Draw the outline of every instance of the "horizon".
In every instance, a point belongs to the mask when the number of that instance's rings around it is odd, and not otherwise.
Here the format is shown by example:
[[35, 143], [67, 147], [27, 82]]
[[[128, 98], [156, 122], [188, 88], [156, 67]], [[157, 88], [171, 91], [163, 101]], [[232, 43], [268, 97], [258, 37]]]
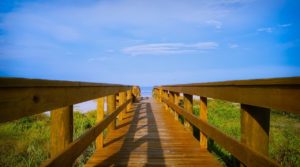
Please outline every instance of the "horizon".
[[15, 0], [5, 0], [0, 2], [0, 77], [11, 77], [105, 83], [111, 83], [149, 87], [161, 85], [196, 83], [252, 79], [258, 79], [300, 76], [300, 37], [299, 33], [300, 25], [297, 12], [300, 2], [288, 0], [265, 1], [251, 0], [218, 0], [214, 1], [192, 0], [186, 2], [165, 0], [161, 1], [139, 1], [127, 0], [111, 1], [83, 0], [70, 1], [52, 0], [54, 1], [28, 0], [23, 1]]

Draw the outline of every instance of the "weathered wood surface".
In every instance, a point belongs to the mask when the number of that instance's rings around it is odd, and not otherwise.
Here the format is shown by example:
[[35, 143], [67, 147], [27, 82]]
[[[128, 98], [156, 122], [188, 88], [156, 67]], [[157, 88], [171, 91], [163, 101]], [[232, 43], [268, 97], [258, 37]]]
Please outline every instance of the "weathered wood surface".
[[63, 166], [68, 166], [74, 162], [79, 155], [81, 155], [84, 150], [98, 137], [100, 133], [102, 133], [105, 128], [113, 121], [120, 112], [126, 108], [128, 103], [132, 100], [129, 100], [119, 107], [114, 112], [109, 115], [102, 121], [98, 123], [93, 127], [87, 130], [85, 133], [70, 144], [62, 151], [58, 154], [52, 158], [44, 162], [41, 166], [58, 167]]
[[[205, 97], [200, 97], [200, 108], [199, 106], [200, 110], [199, 119], [200, 119], [206, 122], [208, 121], [208, 120], [207, 116], [208, 118], [207, 102], [207, 98]], [[207, 148], [207, 137], [204, 133], [200, 131], [200, 144], [201, 148]]]
[[[104, 97], [100, 97], [102, 98], [98, 98], [97, 101], [97, 110], [96, 123], [97, 123], [101, 122], [104, 118]], [[102, 147], [103, 147], [103, 133], [101, 133], [96, 139], [96, 149], [98, 149]]]
[[254, 150], [249, 148], [246, 144], [241, 143], [238, 141], [228, 136], [213, 126], [209, 124], [205, 120], [199, 119], [195, 116], [187, 111], [164, 98], [162, 101], [167, 104], [186, 119], [192, 124], [198, 128], [205, 134], [209, 137], [211, 138], [218, 144], [224, 148], [237, 158], [244, 164], [247, 166], [260, 167], [279, 167], [280, 165], [278, 164], [267, 156]]
[[[50, 143], [51, 157], [54, 157], [68, 146], [73, 140], [73, 105], [61, 108], [51, 111], [51, 134]], [[67, 165], [70, 166], [72, 165]]]
[[254, 150], [258, 152], [268, 156], [269, 148], [269, 138], [270, 116], [270, 109], [253, 106], [241, 104], [241, 142], [245, 144]]
[[236, 81], [218, 82], [195, 84], [169, 85], [162, 86], [161, 88], [165, 90], [182, 93], [201, 96], [212, 98], [220, 99], [250, 105], [268, 108], [272, 108], [284, 111], [293, 113], [300, 114], [300, 107], [299, 103], [300, 95], [300, 77], [295, 77], [293, 78], [284, 78], [270, 79], [248, 80]]
[[192, 134], [186, 130], [184, 128], [179, 122], [175, 120], [171, 113], [163, 110], [163, 105], [149, 98], [134, 104], [132, 110], [127, 111], [123, 120], [112, 133], [107, 136], [104, 142], [104, 148], [97, 151], [95, 153], [89, 160], [86, 165], [87, 167], [94, 166], [207, 166], [211, 167], [216, 166], [220, 166], [219, 162], [205, 149], [200, 149], [199, 142], [193, 138]]
[[11, 121], [23, 117], [28, 116], [55, 109], [67, 106], [86, 101], [128, 90], [132, 88], [132, 86], [109, 84], [88, 83], [80, 82], [55, 81], [47, 80], [21, 79], [19, 78], [0, 78], [0, 123], [2, 122]]

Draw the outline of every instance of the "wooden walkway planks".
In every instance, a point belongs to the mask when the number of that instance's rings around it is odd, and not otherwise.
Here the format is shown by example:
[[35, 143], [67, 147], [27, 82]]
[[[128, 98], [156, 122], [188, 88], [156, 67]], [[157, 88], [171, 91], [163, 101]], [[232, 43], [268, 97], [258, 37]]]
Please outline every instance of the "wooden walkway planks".
[[217, 160], [206, 150], [199, 148], [199, 143], [179, 122], [174, 120], [174, 116], [168, 112], [163, 110], [163, 106], [151, 98], [147, 99], [143, 98], [139, 103], [135, 103], [132, 109], [126, 113], [123, 120], [117, 128], [106, 136], [104, 147], [96, 151], [86, 164], [87, 167], [94, 166], [210, 166], [221, 166]]

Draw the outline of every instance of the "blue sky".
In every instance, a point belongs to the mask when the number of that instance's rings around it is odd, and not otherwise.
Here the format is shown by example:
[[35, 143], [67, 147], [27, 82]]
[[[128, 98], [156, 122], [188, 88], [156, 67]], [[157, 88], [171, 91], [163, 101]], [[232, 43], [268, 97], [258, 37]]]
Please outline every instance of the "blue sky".
[[300, 76], [300, 34], [300, 15], [296, 8], [300, 6], [300, 1], [270, 0], [217, 0], [213, 1], [197, 0], [178, 1], [174, 0], [104, 0], [100, 1], [92, 0], [48, 0], [32, 0], [28, 1], [0, 0], [0, 77], [19, 77], [66, 80], [113, 83], [132, 84], [147, 86], [166, 84], [187, 83], [244, 79], [281, 77]]

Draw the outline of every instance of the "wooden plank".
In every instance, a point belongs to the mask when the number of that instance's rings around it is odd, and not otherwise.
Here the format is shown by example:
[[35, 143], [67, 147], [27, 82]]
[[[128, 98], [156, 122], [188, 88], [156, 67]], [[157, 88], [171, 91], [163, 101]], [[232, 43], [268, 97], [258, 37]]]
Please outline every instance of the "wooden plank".
[[267, 156], [268, 156], [269, 147], [269, 137], [270, 115], [270, 109], [258, 107], [247, 105], [241, 104], [241, 142], [248, 146], [250, 148], [258, 152]]
[[[50, 143], [51, 157], [54, 157], [68, 146], [73, 140], [73, 106], [69, 106], [61, 108], [51, 111], [51, 134]], [[72, 164], [68, 164], [69, 167]]]
[[[200, 97], [200, 104], [199, 108], [200, 110], [199, 119], [204, 120], [202, 121], [207, 122], [207, 117], [208, 113], [207, 106], [207, 98], [205, 97]], [[200, 132], [200, 146], [201, 148], [205, 148], [206, 150], [207, 146], [207, 141], [208, 143], [207, 137], [201, 130]]]
[[108, 95], [117, 93], [121, 91], [125, 91], [131, 89], [131, 86], [126, 86], [106, 84], [99, 84], [91, 85], [82, 83], [64, 82], [61, 81], [57, 83], [57, 87], [55, 84], [56, 81], [37, 80], [15, 79], [3, 79], [2, 77], [1, 82], [0, 93], [0, 123], [13, 120], [47, 111], [52, 110], [59, 108], [94, 99]]
[[216, 128], [204, 121], [200, 119], [176, 105], [170, 102], [166, 99], [163, 99], [163, 102], [167, 103], [171, 107], [177, 112], [185, 117], [191, 123], [198, 128], [204, 133], [211, 138], [217, 143], [237, 158], [244, 164], [247, 166], [264, 167], [277, 167], [281, 166], [266, 156], [260, 153], [253, 150], [246, 145], [228, 136]]
[[93, 127], [88, 130], [81, 136], [73, 142], [67, 146], [64, 150], [54, 157], [49, 160], [48, 160], [41, 165], [42, 166], [50, 166], [54, 167], [61, 166], [68, 166], [68, 165], [73, 163], [78, 156], [93, 142], [99, 134], [103, 132], [103, 131], [116, 117], [127, 105], [130, 101], [129, 99], [127, 102], [122, 105], [111, 114], [107, 116], [104, 120], [100, 122]]
[[224, 82], [197, 84], [173, 85], [165, 86], [161, 87], [162, 89], [177, 92], [182, 92], [186, 94], [189, 94], [207, 97], [219, 99], [256, 106], [267, 108], [271, 108], [293, 113], [300, 114], [300, 105], [298, 105], [298, 99], [300, 99], [300, 88], [299, 77], [293, 78], [262, 80], [252, 80]]
[[[102, 98], [98, 98], [97, 101], [97, 112], [96, 123], [97, 123], [101, 122], [104, 118], [104, 97], [100, 97]], [[103, 133], [101, 133], [96, 139], [96, 149], [99, 149], [103, 147]]]
[[175, 121], [170, 113], [163, 110], [163, 105], [152, 98], [146, 98], [132, 105], [135, 110], [126, 112], [126, 119], [123, 119], [121, 125], [112, 133], [105, 138], [105, 146], [101, 150], [97, 150], [87, 162], [86, 167], [97, 166], [175, 166], [187, 166], [208, 167], [221, 166], [215, 157], [206, 150], [199, 148], [199, 142], [187, 131], [184, 128], [178, 121]]
[[[108, 114], [112, 114], [116, 109], [116, 95], [114, 94], [112, 95], [107, 96], [107, 110]], [[115, 121], [114, 119], [108, 127], [108, 133], [109, 133], [115, 129], [116, 123], [116, 118]]]

